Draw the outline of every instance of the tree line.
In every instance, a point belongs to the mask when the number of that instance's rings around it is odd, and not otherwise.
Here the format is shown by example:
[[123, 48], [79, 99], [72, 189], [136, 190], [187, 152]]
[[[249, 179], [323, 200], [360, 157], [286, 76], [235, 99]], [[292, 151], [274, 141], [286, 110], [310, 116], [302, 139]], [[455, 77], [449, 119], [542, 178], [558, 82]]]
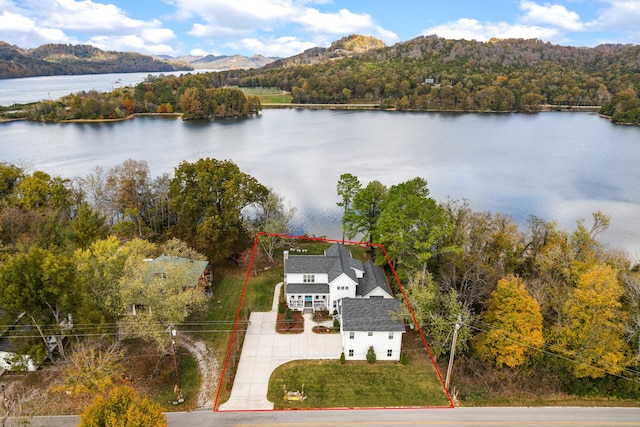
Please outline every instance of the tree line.
[[155, 77], [151, 76], [132, 88], [128, 87], [119, 88], [107, 93], [102, 93], [95, 91], [84, 91], [68, 95], [55, 101], [43, 101], [26, 106], [20, 114], [31, 120], [52, 121], [87, 119], [93, 120], [104, 119], [122, 119], [136, 113], [181, 113], [184, 119], [199, 119], [241, 117], [257, 114], [262, 108], [259, 98], [255, 96], [246, 96], [240, 89], [220, 87], [216, 76], [200, 74], [194, 75], [189, 74], [177, 77], [172, 75]]
[[[640, 85], [637, 58], [640, 53], [640, 46], [606, 44], [591, 48], [554, 45], [537, 40], [512, 39], [483, 42], [460, 40], [449, 40], [435, 36], [424, 36], [402, 43], [316, 64], [292, 65], [276, 68], [277, 62], [261, 69], [241, 71], [237, 70], [220, 73], [220, 77], [226, 85], [277, 87], [291, 92], [296, 103], [321, 103], [380, 102], [382, 108], [425, 110], [488, 111], [535, 111], [547, 104], [558, 106], [603, 106], [622, 92], [637, 100]], [[604, 109], [601, 114], [610, 115], [610, 109]], [[627, 117], [619, 116], [619, 122], [627, 121]], [[637, 105], [632, 108], [637, 116]]]
[[[167, 353], [170, 341], [166, 330], [205, 306], [206, 293], [197, 288], [185, 288], [186, 265], [178, 263], [165, 266], [162, 277], [155, 274], [149, 261], [163, 254], [193, 260], [208, 260], [213, 263], [235, 258], [250, 245], [257, 229], [286, 234], [291, 212], [284, 208], [281, 197], [238, 168], [233, 162], [207, 158], [192, 162], [181, 162], [170, 176], [166, 174], [153, 178], [146, 163], [129, 159], [107, 171], [97, 167], [85, 177], [72, 180], [53, 177], [42, 171], [29, 172], [16, 165], [0, 162], [0, 317], [0, 323], [15, 345], [19, 361], [23, 354], [38, 362], [50, 358], [63, 361], [68, 370], [58, 391], [75, 394], [93, 393], [105, 391], [122, 373], [121, 340], [134, 337], [147, 341], [162, 354]], [[7, 328], [22, 317], [31, 328]], [[131, 317], [132, 308], [140, 303], [146, 308]], [[58, 345], [55, 357], [48, 338], [53, 337]], [[97, 342], [89, 337], [101, 337]]]
[[[363, 186], [355, 175], [346, 173], [339, 178], [337, 189], [343, 213], [342, 225], [346, 238], [361, 236], [370, 242], [384, 245], [433, 354], [438, 361], [445, 362], [451, 351], [453, 329], [459, 325], [456, 353], [460, 376], [483, 378], [484, 387], [500, 387], [505, 377], [517, 377], [518, 388], [537, 395], [541, 387], [548, 392], [591, 393], [636, 398], [640, 395], [640, 273], [625, 253], [602, 244], [597, 237], [609, 227], [609, 217], [596, 211], [590, 221], [579, 220], [574, 231], [561, 230], [555, 223], [532, 216], [523, 229], [507, 215], [473, 211], [465, 201], [437, 202], [430, 197], [426, 181], [420, 177], [387, 187], [376, 179]], [[387, 262], [378, 249], [373, 255], [382, 266]]]

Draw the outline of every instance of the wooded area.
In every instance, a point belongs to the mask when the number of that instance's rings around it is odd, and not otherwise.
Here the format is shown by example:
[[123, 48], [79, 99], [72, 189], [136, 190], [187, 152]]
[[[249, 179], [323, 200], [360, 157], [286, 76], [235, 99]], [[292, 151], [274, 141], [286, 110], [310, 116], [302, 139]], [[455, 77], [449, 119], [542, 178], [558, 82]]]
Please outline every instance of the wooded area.
[[[339, 205], [344, 208], [343, 225], [347, 239], [361, 234], [370, 242], [383, 244], [404, 288], [433, 355], [443, 367], [451, 351], [453, 329], [459, 324], [453, 385], [459, 387], [461, 399], [470, 400], [474, 393], [483, 394], [508, 390], [513, 394], [536, 396], [560, 393], [637, 399], [640, 395], [640, 266], [632, 262], [625, 253], [602, 244], [597, 237], [609, 227], [609, 218], [601, 212], [595, 212], [590, 220], [580, 220], [573, 231], [562, 230], [554, 223], [532, 216], [523, 230], [509, 217], [499, 213], [473, 211], [465, 202], [449, 201], [441, 204], [430, 198], [426, 181], [419, 177], [388, 188], [376, 180], [362, 186], [356, 176], [342, 174], [337, 186]], [[378, 250], [374, 253], [379, 265], [387, 264], [384, 255]]]
[[[592, 48], [554, 45], [537, 40], [510, 39], [485, 42], [443, 39], [436, 36], [424, 36], [388, 47], [374, 49], [337, 59], [328, 59], [321, 63], [294, 65], [281, 60], [261, 69], [220, 73], [221, 84], [248, 87], [276, 87], [292, 92], [294, 103], [324, 103], [379, 102], [383, 108], [423, 110], [486, 111], [537, 111], [547, 104], [554, 106], [606, 106], [601, 113], [614, 117], [617, 122], [638, 123], [638, 92], [640, 88], [640, 45], [602, 45]], [[610, 103], [616, 96], [628, 97], [632, 101]]]

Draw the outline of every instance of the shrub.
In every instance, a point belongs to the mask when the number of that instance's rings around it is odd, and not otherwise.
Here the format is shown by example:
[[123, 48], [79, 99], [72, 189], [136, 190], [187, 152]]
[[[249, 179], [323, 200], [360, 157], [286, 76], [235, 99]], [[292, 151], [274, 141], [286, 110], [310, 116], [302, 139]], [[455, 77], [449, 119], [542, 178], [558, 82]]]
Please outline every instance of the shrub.
[[285, 310], [284, 314], [284, 318], [285, 322], [289, 323], [293, 321], [293, 311], [287, 307]]
[[343, 351], [340, 356], [340, 364], [343, 365], [344, 365], [346, 360], [345, 359], [345, 355]]
[[370, 346], [367, 352], [366, 359], [368, 363], [373, 364], [376, 362], [377, 358], [376, 359], [376, 354], [373, 346]]
[[339, 319], [334, 319], [333, 324], [334, 331], [339, 332], [340, 328], [340, 324], [338, 320]]
[[409, 361], [408, 356], [405, 352], [402, 352], [400, 356], [400, 363], [403, 365], [407, 365]]
[[279, 301], [278, 306], [278, 313], [285, 313], [285, 303], [283, 301]]

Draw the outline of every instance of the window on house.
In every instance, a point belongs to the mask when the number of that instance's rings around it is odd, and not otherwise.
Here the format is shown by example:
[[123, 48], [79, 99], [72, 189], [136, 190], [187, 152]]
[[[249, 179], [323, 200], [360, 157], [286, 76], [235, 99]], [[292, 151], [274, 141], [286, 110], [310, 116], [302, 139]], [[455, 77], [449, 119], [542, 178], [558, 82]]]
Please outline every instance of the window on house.
[[394, 351], [390, 349], [388, 350], [387, 351], [387, 357], [392, 357], [393, 352]]
[[394, 338], [394, 334], [393, 332], [389, 332], [389, 336], [388, 337], [389, 339], [393, 339]]
[[304, 274], [303, 277], [303, 283], [314, 283], [315, 281], [315, 275], [311, 274]]
[[349, 338], [352, 339], [356, 338], [355, 337], [355, 332], [351, 331], [353, 332], [350, 332]]
[[354, 355], [354, 351], [353, 349], [349, 349], [348, 351], [348, 355], [349, 357], [353, 357]]
[[369, 331], [368, 334], [368, 336], [373, 336], [373, 332], [371, 331]]

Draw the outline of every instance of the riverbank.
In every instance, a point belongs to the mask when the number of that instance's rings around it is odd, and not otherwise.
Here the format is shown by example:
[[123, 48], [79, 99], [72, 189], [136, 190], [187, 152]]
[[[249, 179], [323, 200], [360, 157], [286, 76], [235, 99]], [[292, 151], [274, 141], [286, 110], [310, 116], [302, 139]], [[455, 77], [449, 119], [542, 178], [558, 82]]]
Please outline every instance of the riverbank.
[[[533, 111], [517, 111], [513, 110], [505, 111], [481, 110], [444, 110], [440, 109], [426, 110], [401, 110], [401, 111], [441, 113], [526, 113], [549, 112], [599, 112], [601, 106], [586, 106], [554, 105], [546, 104], [541, 106], [539, 110]], [[360, 111], [381, 110], [379, 103], [336, 104], [312, 104], [286, 103], [262, 103], [263, 109], [295, 109], [318, 110], [349, 110]], [[134, 113], [122, 118], [96, 119], [76, 119], [53, 121], [43, 121], [49, 123], [98, 123], [119, 122], [132, 119], [136, 117], [141, 117], [154, 116], [178, 118], [182, 117], [182, 113]], [[29, 121], [32, 119], [24, 118], [8, 118], [0, 115], [0, 123], [19, 121]], [[400, 111], [395, 108], [386, 108], [382, 111]], [[610, 120], [610, 117], [600, 115], [600, 117]]]

